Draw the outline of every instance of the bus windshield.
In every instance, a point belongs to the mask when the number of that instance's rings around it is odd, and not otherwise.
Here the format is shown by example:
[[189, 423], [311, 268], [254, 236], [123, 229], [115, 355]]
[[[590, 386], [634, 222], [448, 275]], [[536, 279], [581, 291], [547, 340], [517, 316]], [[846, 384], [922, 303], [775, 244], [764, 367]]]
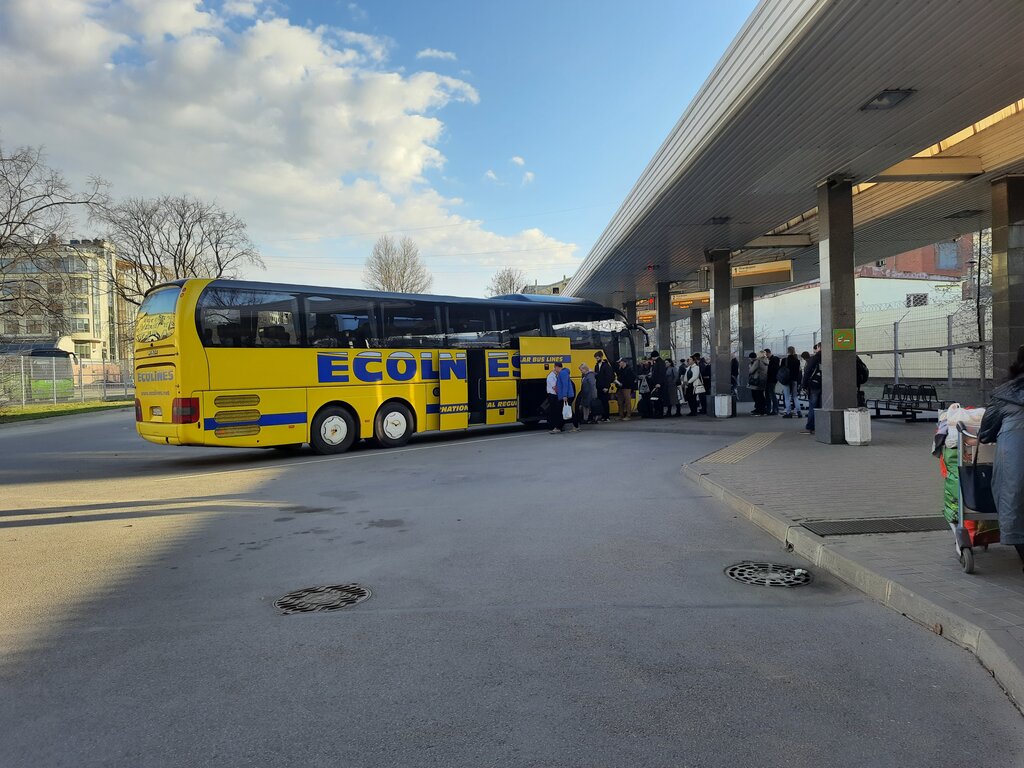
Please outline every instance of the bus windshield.
[[152, 292], [143, 301], [138, 311], [135, 340], [140, 343], [150, 343], [159, 341], [169, 338], [174, 334], [175, 326], [175, 310], [180, 291], [180, 286], [169, 286]]

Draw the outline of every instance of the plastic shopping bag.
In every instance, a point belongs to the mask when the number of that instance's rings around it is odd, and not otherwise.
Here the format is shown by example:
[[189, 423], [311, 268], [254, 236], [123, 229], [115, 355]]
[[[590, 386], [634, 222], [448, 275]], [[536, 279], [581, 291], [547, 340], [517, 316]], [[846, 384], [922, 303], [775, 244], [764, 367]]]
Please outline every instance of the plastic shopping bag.
[[566, 420], [572, 420], [572, 407], [568, 403], [564, 403], [562, 409], [562, 418]]

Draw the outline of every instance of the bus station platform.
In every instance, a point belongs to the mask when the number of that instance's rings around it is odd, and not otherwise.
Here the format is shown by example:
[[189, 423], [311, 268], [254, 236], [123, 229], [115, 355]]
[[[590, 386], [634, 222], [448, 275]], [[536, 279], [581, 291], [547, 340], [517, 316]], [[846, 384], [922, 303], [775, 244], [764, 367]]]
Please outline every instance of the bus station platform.
[[731, 419], [697, 418], [646, 419], [610, 427], [614, 429], [680, 433], [681, 440], [700, 441], [705, 434], [735, 438], [726, 446], [680, 467], [685, 478], [777, 538], [787, 548], [896, 611], [974, 653], [1017, 704], [1024, 710], [1024, 579], [1019, 558], [1013, 548], [996, 545], [977, 553], [977, 570], [965, 575], [954, 551], [953, 538], [942, 517], [943, 485], [938, 459], [929, 454], [934, 425], [874, 422], [871, 448], [844, 446], [824, 452], [812, 437], [799, 434], [803, 421], [740, 416]]

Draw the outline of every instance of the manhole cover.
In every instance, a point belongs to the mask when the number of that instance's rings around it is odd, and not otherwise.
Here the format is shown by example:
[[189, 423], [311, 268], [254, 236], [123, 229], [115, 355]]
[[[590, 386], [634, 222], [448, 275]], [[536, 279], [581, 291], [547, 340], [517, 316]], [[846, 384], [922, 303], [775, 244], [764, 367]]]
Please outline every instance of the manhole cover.
[[725, 568], [726, 575], [735, 580], [745, 583], [766, 586], [789, 587], [807, 585], [811, 580], [811, 574], [805, 569], [784, 565], [760, 562], [742, 562]]
[[310, 587], [292, 592], [275, 601], [275, 606], [285, 614], [320, 611], [331, 611], [352, 606], [368, 598], [371, 593], [366, 587], [354, 584], [333, 585]]

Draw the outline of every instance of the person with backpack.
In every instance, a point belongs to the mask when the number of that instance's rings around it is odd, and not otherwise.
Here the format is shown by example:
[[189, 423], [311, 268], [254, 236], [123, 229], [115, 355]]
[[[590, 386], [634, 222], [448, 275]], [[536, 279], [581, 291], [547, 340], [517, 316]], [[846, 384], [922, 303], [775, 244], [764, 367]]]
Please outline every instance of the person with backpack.
[[821, 366], [822, 358], [820, 342], [814, 345], [814, 354], [809, 358], [803, 374], [803, 385], [808, 393], [809, 405], [808, 416], [805, 428], [800, 434], [815, 434], [815, 407], [820, 408], [821, 404], [822, 382], [822, 371]]
[[754, 403], [754, 409], [750, 414], [756, 416], [766, 416], [765, 390], [767, 381], [767, 374], [768, 364], [766, 359], [754, 352], [750, 352], [748, 356], [748, 381], [747, 386], [750, 390]]
[[861, 358], [857, 355], [856, 362], [856, 371], [857, 393], [858, 407], [866, 407], [866, 397], [862, 388], [867, 382], [870, 377], [870, 373], [868, 368]]
[[711, 367], [709, 362], [702, 356], [700, 352], [695, 352], [693, 355], [699, 371], [701, 380], [701, 388], [695, 388], [695, 391], [699, 405], [699, 414], [707, 415], [708, 411], [707, 404], [707, 393], [711, 391]]
[[787, 355], [781, 362], [778, 373], [778, 382], [783, 388], [783, 396], [784, 400], [782, 418], [798, 418], [800, 414], [798, 399], [798, 393], [801, 382], [801, 363], [794, 347], [790, 346], [787, 350]]

